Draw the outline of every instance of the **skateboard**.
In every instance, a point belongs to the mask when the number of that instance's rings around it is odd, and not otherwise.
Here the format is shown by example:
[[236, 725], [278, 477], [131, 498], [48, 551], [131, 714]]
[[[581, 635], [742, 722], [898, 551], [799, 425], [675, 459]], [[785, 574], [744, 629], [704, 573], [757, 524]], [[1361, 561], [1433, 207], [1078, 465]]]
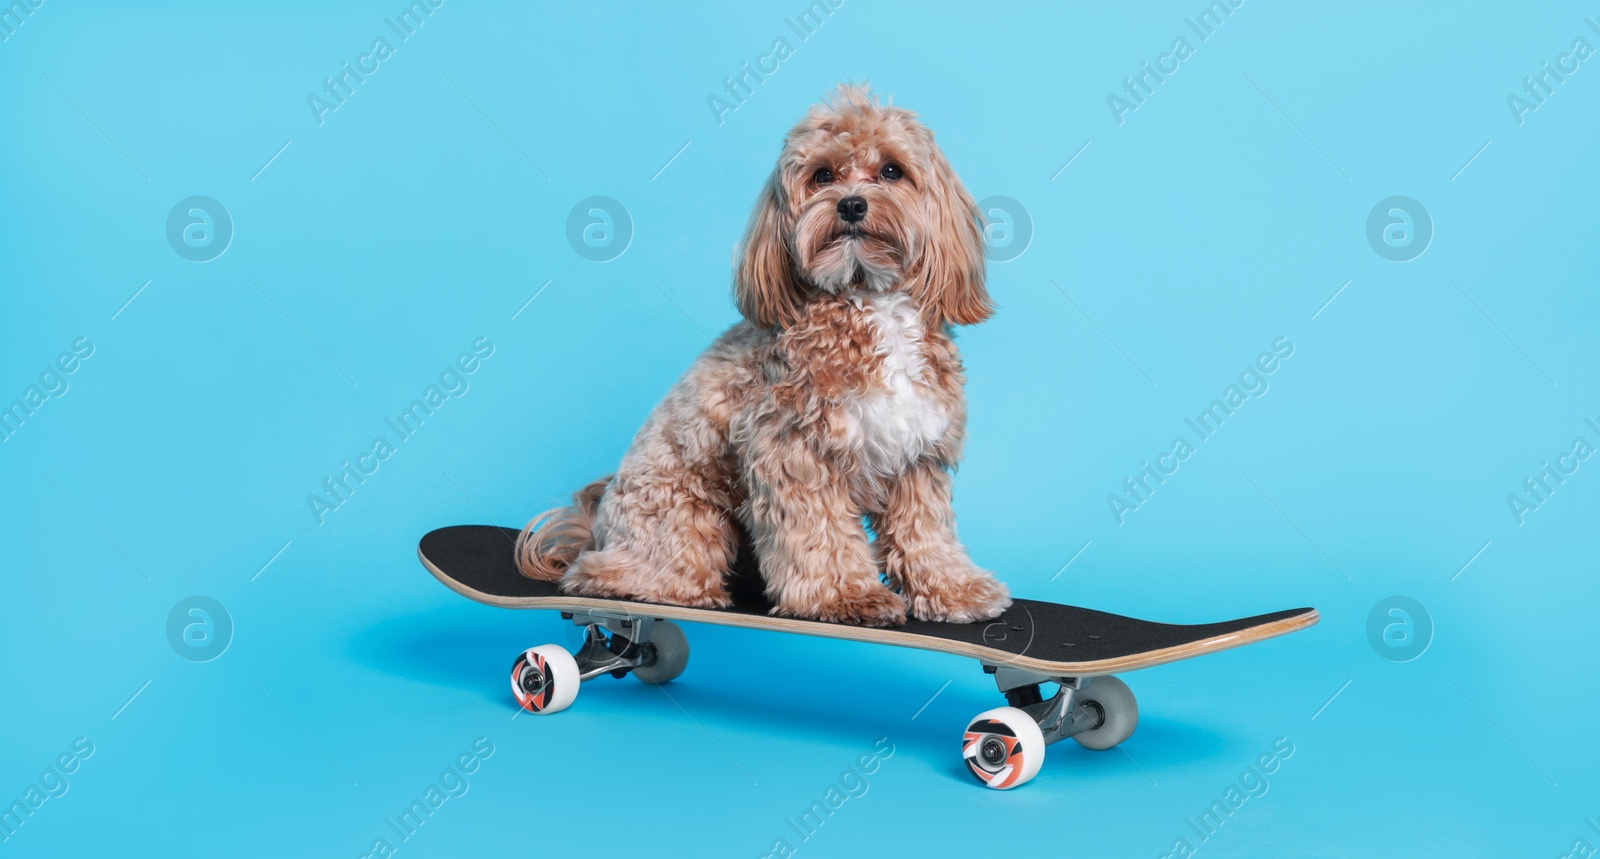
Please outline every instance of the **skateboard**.
[[[505, 608], [555, 610], [583, 630], [583, 643], [575, 654], [558, 644], [530, 647], [516, 658], [509, 676], [515, 701], [529, 713], [548, 715], [572, 705], [582, 682], [607, 674], [661, 685], [679, 676], [687, 666], [690, 647], [675, 620], [785, 632], [936, 651], [975, 659], [994, 679], [1007, 704], [976, 715], [963, 731], [962, 754], [970, 773], [986, 787], [1010, 790], [1038, 774], [1047, 745], [1070, 737], [1088, 750], [1109, 750], [1132, 734], [1139, 717], [1133, 692], [1114, 674], [1186, 659], [1271, 638], [1311, 626], [1320, 618], [1314, 608], [1301, 608], [1212, 623], [1187, 625], [1165, 624], [1055, 603], [1020, 599], [993, 621], [962, 624], [910, 620], [897, 627], [877, 628], [772, 616], [750, 546], [742, 544], [728, 581], [735, 605], [722, 610], [564, 594], [555, 583], [526, 579], [516, 570], [512, 551], [518, 530], [466, 524], [432, 531], [421, 539], [418, 551], [422, 565], [445, 586], [475, 601]], [[1056, 684], [1054, 696], [1044, 698], [1041, 685]]]

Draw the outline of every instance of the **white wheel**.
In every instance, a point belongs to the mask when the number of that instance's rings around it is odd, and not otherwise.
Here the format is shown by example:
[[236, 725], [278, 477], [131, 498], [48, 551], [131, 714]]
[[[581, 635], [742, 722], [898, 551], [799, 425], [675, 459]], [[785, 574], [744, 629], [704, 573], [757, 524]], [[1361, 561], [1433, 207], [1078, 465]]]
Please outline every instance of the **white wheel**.
[[559, 645], [547, 644], [529, 649], [519, 656], [512, 667], [510, 679], [513, 693], [520, 706], [526, 711], [537, 714], [550, 714], [565, 709], [574, 701], [581, 683], [580, 671], [573, 655]]
[[1000, 707], [983, 712], [969, 722], [963, 738], [963, 756], [970, 772], [981, 782], [991, 788], [1005, 790], [1027, 783], [1039, 772], [1045, 753], [1045, 743], [1041, 730], [1033, 718], [1024, 711], [1013, 707]]
[[649, 639], [646, 645], [655, 651], [655, 659], [652, 664], [634, 669], [632, 674], [643, 682], [654, 685], [664, 684], [678, 677], [686, 668], [689, 658], [689, 646], [686, 638], [680, 627], [669, 621], [657, 619], [652, 626]]
[[1138, 708], [1134, 695], [1126, 684], [1114, 676], [1106, 675], [1092, 678], [1087, 688], [1076, 693], [1075, 704], [1099, 715], [1101, 721], [1098, 726], [1073, 735], [1073, 739], [1085, 748], [1098, 751], [1110, 749], [1128, 738], [1136, 728], [1138, 720]]

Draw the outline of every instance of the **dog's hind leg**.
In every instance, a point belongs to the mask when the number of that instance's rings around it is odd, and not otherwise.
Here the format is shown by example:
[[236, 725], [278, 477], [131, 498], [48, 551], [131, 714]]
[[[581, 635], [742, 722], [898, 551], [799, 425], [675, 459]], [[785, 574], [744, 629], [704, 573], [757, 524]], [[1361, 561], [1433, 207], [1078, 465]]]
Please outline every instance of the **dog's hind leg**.
[[724, 504], [704, 493], [690, 492], [682, 483], [658, 500], [619, 481], [607, 494], [595, 523], [596, 549], [580, 554], [562, 581], [562, 589], [569, 593], [710, 608], [725, 608], [733, 602], [723, 582], [737, 548], [738, 530]]

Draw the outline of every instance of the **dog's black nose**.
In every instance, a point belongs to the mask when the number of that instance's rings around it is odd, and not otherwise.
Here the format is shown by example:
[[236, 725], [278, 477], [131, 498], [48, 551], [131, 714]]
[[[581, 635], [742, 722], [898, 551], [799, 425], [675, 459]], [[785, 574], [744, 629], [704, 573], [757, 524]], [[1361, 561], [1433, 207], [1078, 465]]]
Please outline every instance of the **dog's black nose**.
[[850, 196], [839, 201], [837, 208], [839, 216], [848, 223], [857, 223], [865, 219], [868, 208], [867, 201], [861, 196]]

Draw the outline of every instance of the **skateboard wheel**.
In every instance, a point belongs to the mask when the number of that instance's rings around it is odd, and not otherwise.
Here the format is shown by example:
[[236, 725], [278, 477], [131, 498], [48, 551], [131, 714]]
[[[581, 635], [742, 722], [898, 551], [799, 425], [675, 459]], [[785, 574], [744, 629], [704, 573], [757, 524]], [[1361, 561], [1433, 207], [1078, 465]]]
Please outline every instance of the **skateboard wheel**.
[[654, 649], [655, 657], [652, 664], [634, 669], [632, 673], [641, 681], [654, 685], [664, 684], [678, 677], [686, 668], [689, 658], [689, 646], [686, 638], [680, 627], [670, 621], [658, 620], [653, 623], [647, 647]]
[[530, 648], [519, 656], [512, 667], [510, 679], [512, 691], [519, 705], [526, 711], [537, 714], [555, 713], [568, 707], [576, 697], [581, 681], [581, 673], [573, 656], [559, 645], [548, 644]]
[[1115, 676], [1105, 675], [1093, 678], [1087, 687], [1077, 693], [1074, 705], [1100, 714], [1100, 725], [1073, 735], [1073, 739], [1085, 748], [1098, 751], [1107, 750], [1127, 739], [1137, 727], [1138, 709], [1134, 695], [1126, 684]]
[[963, 757], [970, 772], [987, 787], [1003, 790], [1013, 788], [1029, 781], [1039, 772], [1044, 758], [1046, 745], [1040, 728], [1031, 716], [1023, 710], [1012, 707], [1000, 707], [983, 712], [969, 722], [963, 738]]

